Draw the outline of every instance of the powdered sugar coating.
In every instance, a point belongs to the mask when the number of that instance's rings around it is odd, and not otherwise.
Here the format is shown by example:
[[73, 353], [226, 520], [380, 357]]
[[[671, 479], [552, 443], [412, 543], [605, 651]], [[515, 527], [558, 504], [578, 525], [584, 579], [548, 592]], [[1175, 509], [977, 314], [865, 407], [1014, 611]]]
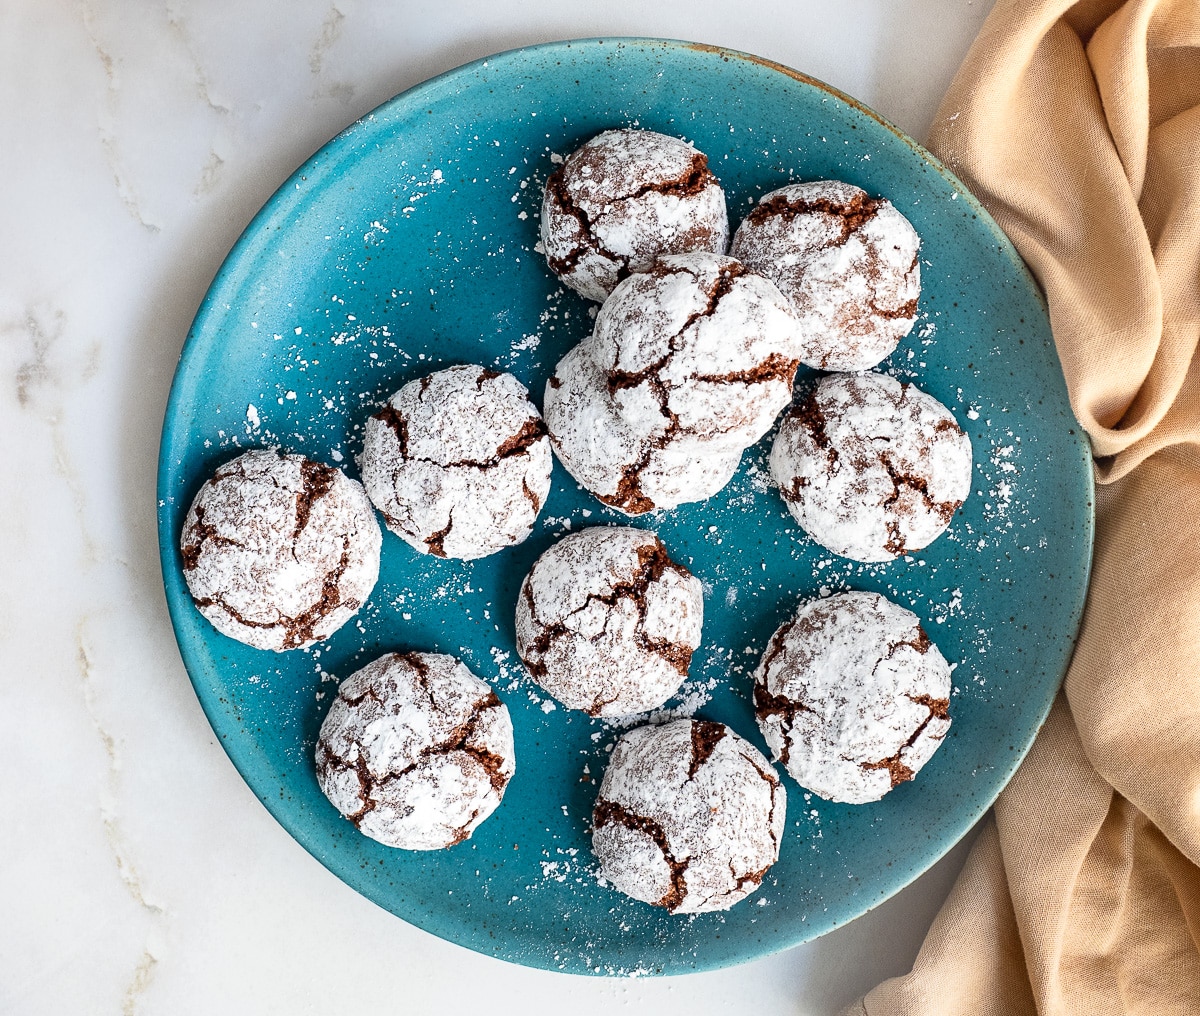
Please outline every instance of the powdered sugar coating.
[[800, 344], [794, 318], [773, 283], [748, 273], [734, 259], [709, 253], [664, 256], [647, 272], [631, 276], [619, 285], [599, 313], [593, 335], [562, 358], [546, 389], [546, 420], [555, 450], [570, 473], [605, 503], [631, 515], [708, 498], [721, 489], [735, 473], [743, 450], [764, 434], [790, 399]]
[[862, 562], [885, 561], [922, 549], [944, 531], [970, 491], [972, 453], [970, 441], [947, 408], [927, 393], [884, 374], [828, 375], [784, 417], [770, 454], [770, 470], [792, 515], [815, 541], [840, 555]]
[[385, 408], [367, 420], [360, 464], [367, 493], [386, 519], [388, 527], [417, 550], [443, 557], [474, 559], [526, 540], [550, 490], [552, 458], [545, 425], [521, 383], [514, 376], [470, 364], [439, 371], [408, 383], [390, 398]]
[[411, 850], [436, 850], [464, 841], [497, 808], [515, 768], [512, 724], [507, 710], [489, 686], [453, 656], [425, 653], [395, 653], [382, 656], [344, 680], [320, 730], [316, 750], [317, 778], [322, 790], [342, 815], [351, 820], [360, 831], [386, 845]]
[[645, 726], [627, 732], [614, 748], [593, 813], [593, 845], [603, 876], [624, 894], [679, 914], [724, 911], [754, 891], [777, 858], [785, 823], [786, 792], [772, 767], [755, 747], [721, 723], [683, 719], [658, 726]]
[[839, 181], [820, 181], [787, 185], [764, 196], [737, 229], [730, 252], [745, 265], [775, 282], [797, 312], [806, 349], [802, 359], [806, 365], [835, 372], [871, 369], [889, 355], [913, 327], [920, 290], [919, 238], [908, 220], [886, 199], [871, 197], [858, 187]]
[[858, 804], [877, 801], [897, 785], [913, 778], [934, 754], [949, 728], [950, 668], [913, 613], [875, 593], [855, 591], [802, 604], [795, 616], [776, 631], [755, 673], [754, 703], [759, 726], [774, 755], [803, 787], [831, 801]]
[[797, 323], [785, 299], [773, 283], [749, 272], [735, 259], [709, 252], [661, 257], [646, 273], [632, 275], [619, 284], [599, 311], [591, 351], [606, 375], [606, 385], [617, 413], [637, 433], [655, 437], [683, 432], [706, 439], [729, 438], [745, 447], [760, 439], [791, 400], [792, 384], [803, 348]]
[[726, 485], [738, 467], [743, 449], [741, 441], [721, 435], [710, 439], [684, 433], [639, 435], [620, 417], [608, 393], [606, 376], [593, 357], [591, 338], [572, 348], [557, 365], [545, 391], [544, 406], [546, 423], [555, 452], [572, 477], [606, 504], [631, 515], [707, 499]]
[[657, 708], [675, 693], [686, 676], [691, 656], [700, 643], [703, 614], [702, 583], [669, 557], [665, 547], [652, 532], [627, 527], [593, 527], [565, 536], [539, 557], [521, 586], [516, 613], [516, 649], [535, 681], [568, 708], [584, 710], [594, 716], [621, 716]]
[[271, 448], [248, 451], [221, 466], [198, 492], [186, 516], [180, 539], [184, 577], [198, 609], [221, 633], [259, 649], [281, 651], [309, 646], [328, 637], [358, 611], [375, 585], [379, 571], [381, 532], [363, 488], [337, 469]]
[[626, 275], [646, 270], [659, 255], [699, 250], [724, 253], [729, 236], [724, 192], [708, 167], [706, 157], [685, 141], [650, 131], [623, 129], [600, 133], [571, 154], [547, 182], [542, 208], [541, 241], [550, 270], [569, 286], [591, 300], [603, 301]]

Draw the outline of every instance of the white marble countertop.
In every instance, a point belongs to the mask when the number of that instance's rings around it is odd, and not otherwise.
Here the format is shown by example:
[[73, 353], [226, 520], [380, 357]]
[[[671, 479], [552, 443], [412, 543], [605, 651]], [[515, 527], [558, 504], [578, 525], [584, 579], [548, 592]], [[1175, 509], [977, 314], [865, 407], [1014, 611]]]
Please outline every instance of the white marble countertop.
[[705, 0], [665, 0], [656, 4], [344, 0], [171, 0], [149, 5], [97, 0], [7, 0], [0, 12], [0, 429], [10, 468], [0, 484], [0, 718], [12, 735], [0, 788], [0, 1013], [415, 1012], [608, 1012], [616, 1005], [693, 1015], [722, 1012], [831, 1014], [879, 980], [907, 968], [964, 858], [962, 844], [911, 888], [856, 922], [814, 943], [732, 970], [659, 980], [584, 979], [509, 966], [450, 945], [399, 921], [338, 882], [279, 827], [242, 783], [204, 718], [178, 656], [163, 597], [155, 534], [155, 469], [160, 427], [172, 373], [191, 318], [226, 252], [258, 207], [300, 162], [351, 120], [426, 77], [498, 50], [571, 36], [634, 35], [688, 38], [750, 51], [806, 71], [855, 95], [919, 138], [987, 9], [986, 0], [773, 0], [746, 8]]

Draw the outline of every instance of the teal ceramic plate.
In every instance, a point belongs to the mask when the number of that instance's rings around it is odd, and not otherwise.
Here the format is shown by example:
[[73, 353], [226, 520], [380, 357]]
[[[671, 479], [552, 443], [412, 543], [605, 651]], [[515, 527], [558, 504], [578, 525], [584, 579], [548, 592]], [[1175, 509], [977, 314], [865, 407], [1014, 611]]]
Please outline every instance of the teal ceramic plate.
[[[1073, 646], [1087, 580], [1092, 528], [1089, 454], [1071, 414], [1042, 299], [1012, 247], [967, 191], [919, 146], [854, 101], [803, 75], [741, 53], [658, 40], [588, 40], [513, 51], [453, 71], [394, 98], [332, 140], [276, 192], [227, 257], [195, 319], [174, 380], [161, 443], [159, 527], [165, 586], [181, 653], [214, 730], [255, 794], [299, 842], [346, 883], [407, 921], [472, 949], [526, 965], [584, 973], [675, 973], [730, 965], [811, 939], [873, 908], [930, 866], [976, 822], [1010, 776], [1046, 715]], [[620, 521], [555, 467], [554, 488], [530, 541], [473, 564], [422, 557], [386, 532], [380, 582], [358, 618], [316, 649], [283, 655], [258, 652], [218, 635], [193, 608], [182, 579], [177, 537], [198, 484], [241, 447], [275, 445], [340, 465], [355, 477], [363, 420], [401, 383], [440, 366], [469, 361], [512, 371], [539, 397], [558, 357], [590, 331], [591, 307], [556, 284], [535, 249], [542, 185], [558, 158], [598, 131], [623, 124], [686, 137], [704, 151], [726, 190], [734, 224], [761, 194], [791, 179], [842, 178], [892, 200], [923, 237], [920, 320], [884, 367], [949, 405], [971, 437], [976, 463], [974, 490], [947, 533], [918, 557], [869, 568], [829, 556], [799, 532], [766, 482], [766, 441], [747, 452], [735, 480], [711, 501], [640, 519], [706, 583], [705, 641], [671, 710], [723, 721], [763, 748], [749, 705], [750, 674], [769, 635], [801, 599], [845, 588], [878, 590], [915, 611], [955, 669], [951, 735], [920, 776], [871, 806], [837, 806], [807, 795], [789, 779], [787, 834], [778, 863], [755, 895], [725, 914], [676, 918], [599, 885], [589, 848], [589, 815], [608, 751], [621, 728], [557, 708], [526, 677], [514, 652], [513, 613], [517, 588], [532, 560], [568, 528]], [[403, 648], [455, 653], [493, 685], [512, 710], [519, 764], [501, 808], [465, 843], [435, 854], [391, 851], [362, 836], [324, 800], [313, 777], [313, 740], [338, 681], [381, 652]]]

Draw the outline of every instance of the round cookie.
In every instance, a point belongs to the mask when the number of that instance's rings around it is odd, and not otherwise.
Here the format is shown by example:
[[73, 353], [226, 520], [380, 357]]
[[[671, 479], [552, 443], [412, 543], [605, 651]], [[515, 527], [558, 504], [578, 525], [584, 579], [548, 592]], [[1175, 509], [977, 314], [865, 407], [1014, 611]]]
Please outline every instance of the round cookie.
[[785, 823], [786, 793], [772, 766], [751, 744], [721, 723], [683, 719], [658, 726], [644, 726], [625, 733], [613, 750], [593, 812], [593, 846], [603, 877], [624, 894], [678, 914], [724, 911], [754, 891], [777, 858]]
[[729, 235], [724, 193], [701, 152], [679, 139], [645, 130], [623, 129], [603, 132], [572, 153], [547, 181], [541, 215], [541, 246], [551, 270], [565, 284], [590, 299], [602, 302], [626, 275], [646, 270], [659, 255], [700, 250], [724, 253]]
[[913, 778], [937, 750], [949, 727], [950, 668], [913, 613], [873, 592], [849, 592], [802, 604], [794, 617], [775, 632], [754, 676], [754, 703], [758, 724], [774, 756], [803, 787], [830, 801], [857, 804], [877, 801], [897, 785]]
[[222, 633], [256, 648], [280, 651], [306, 647], [327, 638], [359, 610], [375, 585], [379, 572], [381, 532], [362, 487], [335, 468], [271, 448], [248, 451], [221, 466], [197, 493], [185, 519], [180, 539], [184, 576], [198, 610]]
[[743, 449], [741, 439], [722, 436], [707, 438], [662, 428], [652, 435], [638, 434], [619, 415], [607, 390], [607, 378], [592, 356], [593, 343], [590, 338], [570, 349], [556, 367], [544, 393], [545, 418], [554, 450], [569, 473], [602, 502], [631, 516], [705, 499], [722, 489], [737, 470]]
[[617, 716], [646, 711], [662, 705], [680, 687], [701, 637], [704, 598], [700, 581], [670, 559], [664, 546], [652, 532], [626, 527], [594, 527], [564, 536], [537, 559], [521, 586], [516, 613], [516, 649], [535, 681], [567, 708], [584, 710], [591, 716]]
[[637, 434], [692, 434], [703, 439], [734, 438], [745, 447], [760, 439], [791, 400], [793, 381], [803, 347], [796, 319], [776, 286], [729, 257], [704, 252], [661, 257], [648, 271], [630, 276], [617, 286], [596, 317], [592, 353], [605, 374], [607, 390], [617, 412]]
[[439, 371], [408, 383], [391, 397], [383, 409], [367, 420], [360, 465], [367, 493], [385, 518], [388, 528], [416, 549], [442, 557], [474, 560], [526, 540], [550, 490], [552, 458], [545, 425], [523, 386], [514, 376], [470, 364]]
[[791, 514], [814, 540], [835, 553], [862, 562], [886, 561], [924, 548], [944, 531], [970, 491], [972, 458], [970, 441], [944, 405], [912, 385], [878, 373], [826, 376], [785, 415], [769, 456], [771, 473]]
[[514, 771], [513, 733], [509, 712], [489, 686], [453, 656], [425, 653], [393, 653], [378, 658], [343, 681], [319, 732], [315, 758], [318, 783], [333, 805], [363, 833], [388, 846], [412, 850], [435, 850], [462, 842], [495, 810]]
[[913, 326], [920, 289], [919, 238], [909, 221], [886, 199], [872, 197], [858, 187], [837, 180], [792, 184], [766, 194], [738, 227], [730, 252], [748, 267], [774, 281], [797, 312], [806, 349], [802, 358], [805, 365], [832, 371], [852, 371], [870, 369], [887, 357]]

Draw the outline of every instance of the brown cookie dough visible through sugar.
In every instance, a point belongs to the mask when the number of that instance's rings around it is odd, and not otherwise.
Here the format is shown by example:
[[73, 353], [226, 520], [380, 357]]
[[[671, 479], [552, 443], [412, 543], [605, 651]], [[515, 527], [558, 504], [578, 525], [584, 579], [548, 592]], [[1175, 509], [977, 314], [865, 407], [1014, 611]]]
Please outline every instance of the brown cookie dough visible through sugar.
[[934, 754], [949, 729], [950, 668], [913, 613], [878, 594], [856, 591], [802, 604], [793, 618], [776, 630], [754, 675], [754, 705], [760, 729], [774, 755], [801, 786], [831, 801], [859, 804], [876, 801], [901, 783], [912, 779]]
[[321, 789], [338, 810], [363, 833], [388, 846], [412, 850], [432, 850], [452, 846], [466, 839], [499, 805], [515, 767], [512, 724], [507, 710], [491, 688], [452, 656], [427, 653], [394, 653], [378, 658], [343, 681], [320, 730], [316, 750], [316, 772]]
[[783, 419], [770, 454], [770, 470], [792, 515], [815, 541], [837, 554], [862, 562], [884, 562], [925, 548], [944, 531], [970, 491], [972, 456], [970, 441], [947, 408], [927, 393], [884, 374], [826, 375], [808, 395], [802, 397]]
[[789, 401], [800, 348], [795, 318], [775, 286], [728, 257], [704, 253], [664, 256], [648, 271], [622, 281], [601, 310], [592, 336], [568, 352], [558, 365], [545, 393], [546, 420], [556, 453], [575, 479], [607, 504], [631, 515], [705, 499], [719, 491], [735, 472], [743, 450], [761, 437]]
[[632, 516], [708, 498], [719, 491], [733, 477], [741, 458], [742, 447], [721, 437], [711, 441], [678, 431], [650, 436], [637, 433], [619, 415], [607, 390], [607, 377], [592, 356], [591, 338], [573, 347], [558, 364], [547, 385], [544, 402], [546, 421], [556, 455], [573, 478], [605, 504]]
[[573, 152], [547, 182], [542, 209], [541, 244], [551, 271], [566, 284], [591, 300], [603, 301], [627, 274], [646, 270], [659, 255], [695, 251], [724, 253], [729, 235], [724, 193], [701, 152], [679, 139], [645, 130], [623, 129], [603, 132]]
[[791, 184], [765, 195], [738, 227], [730, 252], [752, 270], [774, 281], [796, 310], [805, 343], [804, 364], [832, 371], [852, 371], [873, 368], [893, 351], [915, 322], [920, 289], [919, 238], [908, 220], [886, 199], [872, 197], [858, 187], [837, 180]]
[[366, 424], [361, 466], [366, 492], [384, 516], [389, 529], [418, 550], [441, 557], [471, 559], [485, 556], [526, 539], [550, 491], [552, 459], [546, 428], [523, 385], [512, 375], [468, 364], [439, 371], [405, 384]]
[[676, 913], [698, 913], [725, 910], [755, 891], [778, 856], [785, 824], [786, 792], [773, 768], [754, 746], [721, 723], [683, 718], [660, 726], [644, 726], [625, 733], [613, 750], [593, 812], [593, 845], [603, 877], [624, 894]]
[[516, 614], [516, 649], [536, 682], [568, 708], [583, 710], [594, 716], [618, 716], [645, 711], [662, 705], [679, 687], [686, 675], [691, 656], [700, 643], [703, 612], [702, 584], [684, 568], [672, 561], [660, 540], [652, 532], [626, 527], [594, 527], [567, 535], [549, 548], [534, 564], [521, 587]]
[[729, 447], [746, 447], [760, 439], [791, 400], [792, 385], [802, 350], [797, 321], [775, 284], [751, 272], [733, 258], [706, 253], [663, 256], [647, 272], [631, 276], [619, 285], [598, 313], [591, 349], [605, 376], [606, 388], [619, 416], [637, 433], [653, 436], [680, 433], [711, 439], [728, 439]]
[[222, 633], [256, 648], [279, 651], [302, 648], [327, 638], [359, 610], [375, 585], [379, 570], [381, 532], [363, 488], [334, 467], [270, 449], [250, 450], [220, 467], [200, 488], [186, 516], [180, 539], [184, 577], [198, 609]]

